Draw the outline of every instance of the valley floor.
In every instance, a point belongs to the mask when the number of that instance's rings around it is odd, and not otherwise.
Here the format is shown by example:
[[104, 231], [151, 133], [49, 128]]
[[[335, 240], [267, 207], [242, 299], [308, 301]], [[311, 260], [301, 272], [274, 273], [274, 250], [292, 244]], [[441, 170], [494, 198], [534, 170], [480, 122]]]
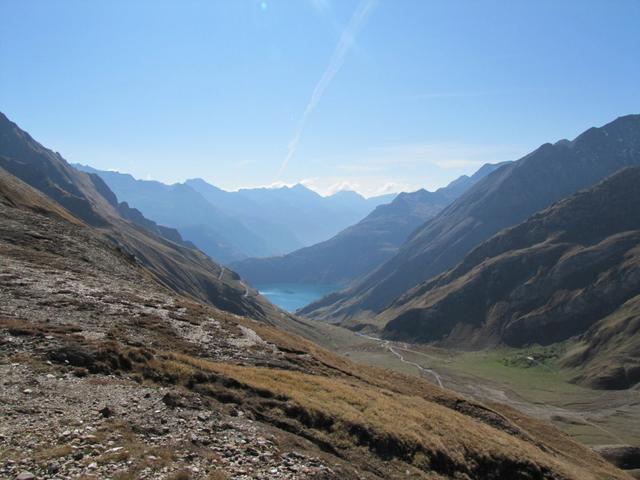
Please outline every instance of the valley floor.
[[396, 370], [408, 374], [419, 376], [429, 381], [486, 403], [498, 402], [509, 405], [524, 413], [549, 421], [576, 440], [589, 446], [616, 444], [640, 445], [640, 390], [593, 390], [570, 383], [571, 373], [558, 368], [554, 361], [554, 352], [541, 348], [467, 352], [419, 345], [383, 341], [371, 336], [355, 333], [339, 327], [327, 326], [329, 333], [323, 345], [357, 362]]

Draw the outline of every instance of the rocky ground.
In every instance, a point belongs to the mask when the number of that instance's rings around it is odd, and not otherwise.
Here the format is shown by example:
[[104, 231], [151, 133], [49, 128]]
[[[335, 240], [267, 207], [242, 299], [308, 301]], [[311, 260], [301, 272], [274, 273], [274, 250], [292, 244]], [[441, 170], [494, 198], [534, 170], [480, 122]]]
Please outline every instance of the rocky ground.
[[282, 451], [277, 436], [262, 425], [246, 417], [246, 413], [233, 407], [212, 410], [203, 405], [199, 397], [185, 392], [176, 395], [174, 389], [141, 385], [131, 380], [111, 375], [80, 376], [72, 367], [62, 368], [45, 363], [34, 363], [18, 353], [29, 339], [2, 335], [2, 350], [8, 354], [1, 359], [2, 393], [0, 397], [0, 415], [4, 420], [0, 429], [0, 478], [28, 478], [25, 472], [39, 479], [83, 478], [90, 479], [158, 479], [208, 478], [212, 479], [333, 478], [333, 470], [317, 457]]
[[[6, 209], [0, 234], [2, 266], [0, 280], [0, 404], [0, 478], [172, 479], [333, 478], [335, 473], [322, 459], [303, 453], [311, 445], [301, 445], [297, 454], [280, 432], [256, 421], [236, 406], [210, 401], [204, 402], [200, 396], [178, 386], [158, 384], [95, 365], [83, 356], [82, 346], [117, 340], [132, 346], [178, 347], [200, 351], [220, 361], [273, 363], [280, 357], [277, 347], [262, 340], [252, 329], [228, 320], [230, 316], [171, 294], [140, 274], [136, 266], [126, 262], [87, 231], [33, 214]], [[46, 237], [24, 228], [25, 222], [49, 231]]]

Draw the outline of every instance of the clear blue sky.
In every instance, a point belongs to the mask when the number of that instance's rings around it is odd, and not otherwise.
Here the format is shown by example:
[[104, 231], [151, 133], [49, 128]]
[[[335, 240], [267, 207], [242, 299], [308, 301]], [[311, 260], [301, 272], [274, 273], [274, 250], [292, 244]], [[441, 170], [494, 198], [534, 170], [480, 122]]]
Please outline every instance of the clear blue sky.
[[39, 140], [73, 162], [133, 173], [137, 177], [172, 182], [198, 176], [227, 189], [301, 180], [322, 192], [350, 185], [369, 196], [381, 191], [438, 187], [461, 174], [473, 172], [482, 162], [515, 159], [545, 142], [573, 136], [592, 125], [601, 125], [621, 115], [640, 112], [640, 0], [371, 0], [164, 0], [0, 0], [0, 109]]

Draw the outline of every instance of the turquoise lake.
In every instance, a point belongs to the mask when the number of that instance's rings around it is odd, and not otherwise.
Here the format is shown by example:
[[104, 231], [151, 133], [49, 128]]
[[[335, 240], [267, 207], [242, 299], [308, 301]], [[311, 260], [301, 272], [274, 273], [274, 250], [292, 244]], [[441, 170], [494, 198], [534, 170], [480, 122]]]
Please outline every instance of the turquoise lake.
[[330, 293], [339, 289], [338, 285], [318, 284], [259, 284], [255, 286], [257, 290], [274, 304], [287, 311], [292, 312], [313, 302]]

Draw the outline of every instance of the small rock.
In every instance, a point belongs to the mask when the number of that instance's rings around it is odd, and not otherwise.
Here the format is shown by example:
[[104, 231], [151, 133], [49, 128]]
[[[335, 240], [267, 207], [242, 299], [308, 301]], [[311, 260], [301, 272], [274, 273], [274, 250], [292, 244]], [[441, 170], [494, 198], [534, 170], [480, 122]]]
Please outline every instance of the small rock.
[[30, 389], [24, 389], [23, 392], [25, 394], [31, 394], [33, 391]]
[[22, 471], [16, 478], [16, 480], [35, 480], [35, 475], [28, 471]]

